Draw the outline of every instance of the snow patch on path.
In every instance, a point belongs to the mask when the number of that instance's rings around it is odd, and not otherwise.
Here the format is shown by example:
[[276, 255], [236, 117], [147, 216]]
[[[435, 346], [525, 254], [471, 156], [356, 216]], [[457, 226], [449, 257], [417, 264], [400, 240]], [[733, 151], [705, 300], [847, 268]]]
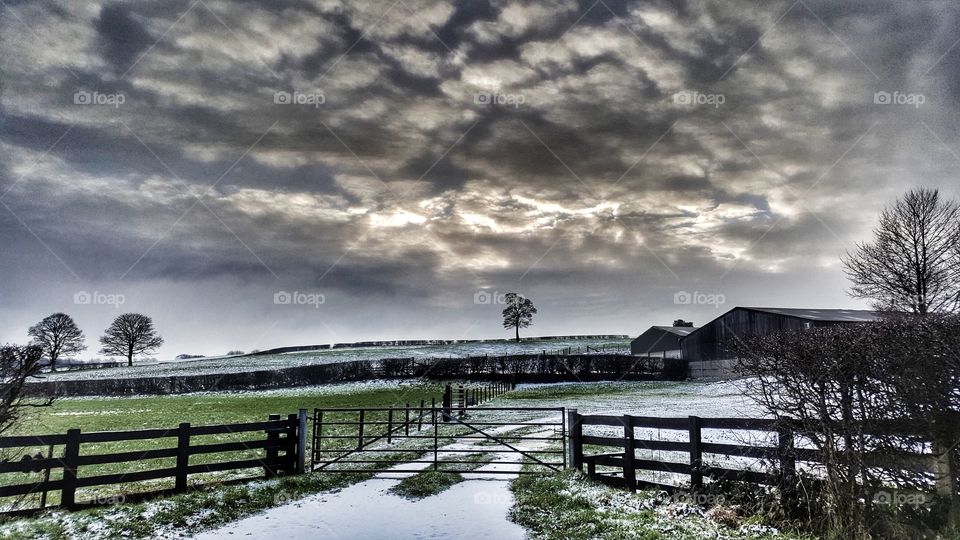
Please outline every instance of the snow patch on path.
[[507, 514], [514, 501], [507, 481], [470, 480], [459, 483], [440, 494], [413, 501], [391, 494], [388, 490], [398, 481], [387, 479], [372, 479], [336, 492], [310, 496], [294, 503], [274, 508], [264, 513], [241, 520], [223, 528], [195, 536], [196, 540], [234, 539], [239, 538], [309, 540], [324, 538], [343, 540], [366, 540], [374, 538], [512, 540], [525, 538], [525, 529], [507, 520]]

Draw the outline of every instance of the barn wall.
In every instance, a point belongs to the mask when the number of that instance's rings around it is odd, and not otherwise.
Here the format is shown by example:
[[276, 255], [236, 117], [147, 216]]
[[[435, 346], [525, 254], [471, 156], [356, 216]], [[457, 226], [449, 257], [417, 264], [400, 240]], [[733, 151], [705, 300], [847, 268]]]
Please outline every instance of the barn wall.
[[728, 345], [735, 337], [756, 334], [767, 334], [785, 331], [804, 329], [806, 321], [798, 318], [764, 312], [736, 308], [705, 325], [700, 329], [682, 340], [682, 352], [683, 358], [692, 362], [709, 362], [733, 358], [728, 351]]
[[660, 351], [678, 351], [681, 349], [679, 337], [674, 333], [652, 327], [631, 342], [631, 354], [636, 355], [646, 355], [649, 351], [654, 356], [660, 356]]

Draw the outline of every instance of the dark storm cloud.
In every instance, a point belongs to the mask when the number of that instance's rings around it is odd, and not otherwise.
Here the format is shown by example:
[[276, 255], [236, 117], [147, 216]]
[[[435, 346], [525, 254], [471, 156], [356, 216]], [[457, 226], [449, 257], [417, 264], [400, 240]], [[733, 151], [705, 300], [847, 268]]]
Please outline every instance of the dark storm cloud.
[[[237, 280], [246, 286], [320, 288], [349, 305], [386, 297], [428, 311], [430, 303], [456, 307], [478, 287], [532, 287], [562, 303], [569, 284], [583, 283], [594, 307], [632, 287], [656, 291], [695, 286], [698, 280], [731, 280], [790, 271], [835, 272], [836, 256], [865, 233], [879, 206], [910, 184], [948, 185], [957, 164], [929, 129], [954, 149], [960, 89], [958, 8], [948, 2], [851, 2], [548, 1], [404, 2], [225, 1], [120, 3], [91, 1], [6, 3], [19, 17], [1, 17], [0, 180], [0, 229], [4, 244], [60, 278], [151, 283]], [[924, 107], [878, 106], [872, 99], [876, 91], [925, 94]], [[77, 91], [123, 98], [119, 106], [76, 104]], [[30, 281], [29, 269], [4, 263], [17, 282]], [[723, 97], [720, 105], [683, 101], [685, 97]], [[314, 101], [287, 104], [277, 96]]]
[[127, 5], [116, 3], [110, 3], [102, 7], [99, 17], [95, 22], [95, 27], [99, 35], [102, 53], [106, 59], [112, 63], [114, 70], [121, 73], [131, 67], [134, 62], [150, 45], [154, 41], [143, 26], [133, 16]]

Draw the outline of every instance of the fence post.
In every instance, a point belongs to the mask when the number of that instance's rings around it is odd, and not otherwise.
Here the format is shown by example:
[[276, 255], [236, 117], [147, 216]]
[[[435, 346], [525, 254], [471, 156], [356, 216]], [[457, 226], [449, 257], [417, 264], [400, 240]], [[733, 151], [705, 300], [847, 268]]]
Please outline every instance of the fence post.
[[298, 419], [297, 432], [298, 436], [296, 474], [302, 474], [305, 472], [306, 457], [307, 421], [307, 409], [299, 409], [298, 414]]
[[297, 448], [299, 440], [298, 432], [299, 422], [298, 414], [288, 414], [287, 421], [287, 425], [285, 429], [286, 435], [286, 450], [284, 458], [287, 463], [284, 467], [283, 473], [288, 475], [295, 474], [298, 467], [298, 452]]
[[932, 449], [934, 460], [933, 468], [936, 494], [949, 500], [947, 520], [950, 527], [960, 530], [960, 495], [958, 491], [957, 469], [958, 465], [954, 452], [960, 438], [960, 430], [956, 425], [955, 417], [938, 415], [932, 426]]
[[702, 486], [703, 481], [702, 466], [701, 433], [701, 419], [696, 416], [689, 416], [689, 433], [690, 465], [691, 469], [690, 476], [690, 487], [692, 491], [699, 490]]
[[[267, 449], [266, 456], [266, 461], [270, 464], [265, 467], [265, 478], [271, 478], [275, 476], [277, 472], [273, 463], [275, 462], [279, 454], [278, 448], [272, 447]], [[273, 428], [266, 429], [267, 439], [270, 443], [270, 446], [274, 446], [279, 439], [279, 431]], [[279, 414], [270, 414], [268, 418], [269, 421], [279, 421], [281, 418]]]
[[364, 424], [365, 410], [361, 409], [359, 412], [358, 425], [358, 444], [357, 449], [361, 449], [363, 446]]
[[80, 429], [68, 429], [66, 437], [66, 445], [64, 450], [63, 471], [61, 489], [61, 506], [71, 509], [76, 506], [75, 495], [77, 480], [77, 473], [80, 444]]
[[449, 416], [451, 412], [452, 406], [452, 389], [451, 385], [447, 384], [445, 388], [442, 404], [442, 422], [450, 422]]
[[582, 420], [576, 409], [573, 408], [568, 410], [567, 420], [568, 424], [568, 431], [570, 442], [568, 447], [570, 455], [569, 460], [571, 468], [582, 469]]
[[[41, 494], [40, 502], [39, 506], [40, 510], [45, 509], [46, 505], [48, 490], [45, 486]], [[49, 482], [51, 473], [51, 468], [47, 467], [44, 471], [44, 475], [43, 482], [45, 484]], [[54, 445], [48, 445], [47, 459], [49, 460], [53, 458], [54, 452]]]
[[794, 480], [796, 475], [796, 464], [794, 446], [794, 432], [792, 428], [784, 422], [777, 426], [778, 440], [778, 459], [780, 466], [781, 498], [785, 506], [793, 497]]
[[409, 403], [407, 403], [405, 409], [405, 436], [409, 437], [410, 417], [410, 407]]
[[176, 469], [175, 491], [179, 492], [187, 490], [189, 456], [190, 436], [190, 423], [182, 423], [179, 425], [178, 438]]
[[629, 415], [623, 415], [624, 431], [624, 455], [623, 476], [626, 489], [634, 492], [636, 488], [636, 471], [635, 460], [634, 437], [634, 430], [633, 417]]
[[388, 425], [387, 432], [387, 443], [390, 444], [392, 443], [393, 419], [393, 410], [391, 407], [388, 411], [388, 417], [387, 421]]
[[423, 416], [424, 416], [423, 409], [424, 411], [425, 400], [421, 399], [419, 408], [417, 416], [418, 420], [418, 426], [417, 430], [418, 432], [422, 430]]
[[[433, 448], [433, 468], [435, 471], [438, 470], [438, 433], [439, 425], [435, 420], [433, 424], [434, 429]], [[446, 421], [446, 414], [443, 413], [444, 421]]]

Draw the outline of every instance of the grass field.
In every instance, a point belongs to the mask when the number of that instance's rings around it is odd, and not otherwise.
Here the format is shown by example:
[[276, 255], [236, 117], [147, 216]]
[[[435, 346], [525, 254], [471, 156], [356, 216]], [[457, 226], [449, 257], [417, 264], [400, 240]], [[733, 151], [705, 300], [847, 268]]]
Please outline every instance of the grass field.
[[[184, 421], [196, 425], [228, 424], [266, 420], [271, 412], [285, 416], [303, 407], [312, 413], [313, 408], [401, 406], [439, 397], [442, 393], [441, 385], [391, 381], [383, 384], [369, 383], [278, 391], [111, 398], [80, 398], [59, 400], [51, 407], [31, 410], [29, 416], [16, 428], [16, 434], [59, 434], [76, 427], [85, 432], [106, 431], [122, 431], [155, 428], [174, 428]], [[159, 458], [133, 462], [85, 466], [80, 468], [79, 475], [83, 477], [169, 468], [175, 465], [175, 458]], [[78, 490], [78, 500], [109, 497], [119, 493], [149, 492], [172, 487], [172, 479], [157, 480]], [[176, 446], [176, 438], [160, 439], [110, 443], [84, 444], [82, 450], [84, 455], [137, 451]], [[196, 464], [261, 457], [263, 450], [250, 450], [224, 453], [191, 456], [191, 464]], [[193, 437], [191, 444], [205, 444], [256, 440], [265, 437], [261, 432]], [[263, 472], [252, 469], [219, 473], [207, 473], [189, 477], [195, 483], [229, 480], [257, 475]], [[11, 484], [39, 481], [39, 474], [6, 474], [2, 480]], [[16, 503], [26, 507], [35, 507], [39, 499], [39, 494]], [[47, 453], [45, 446], [22, 449], [23, 453]], [[50, 504], [58, 503], [58, 494], [51, 492]], [[50, 477], [54, 480], [59, 479], [59, 470]], [[62, 454], [62, 447], [56, 447], [55, 455]]]
[[203, 358], [92, 370], [63, 371], [45, 375], [52, 381], [97, 379], [106, 378], [128, 378], [226, 373], [260, 370], [265, 370], [360, 360], [373, 360], [385, 358], [460, 358], [468, 356], [530, 354], [567, 348], [586, 350], [586, 347], [629, 350], [629, 339], [551, 339], [545, 340], [533, 338], [519, 342], [497, 341], [462, 343], [439, 345], [361, 347], [290, 353], [249, 356]]

